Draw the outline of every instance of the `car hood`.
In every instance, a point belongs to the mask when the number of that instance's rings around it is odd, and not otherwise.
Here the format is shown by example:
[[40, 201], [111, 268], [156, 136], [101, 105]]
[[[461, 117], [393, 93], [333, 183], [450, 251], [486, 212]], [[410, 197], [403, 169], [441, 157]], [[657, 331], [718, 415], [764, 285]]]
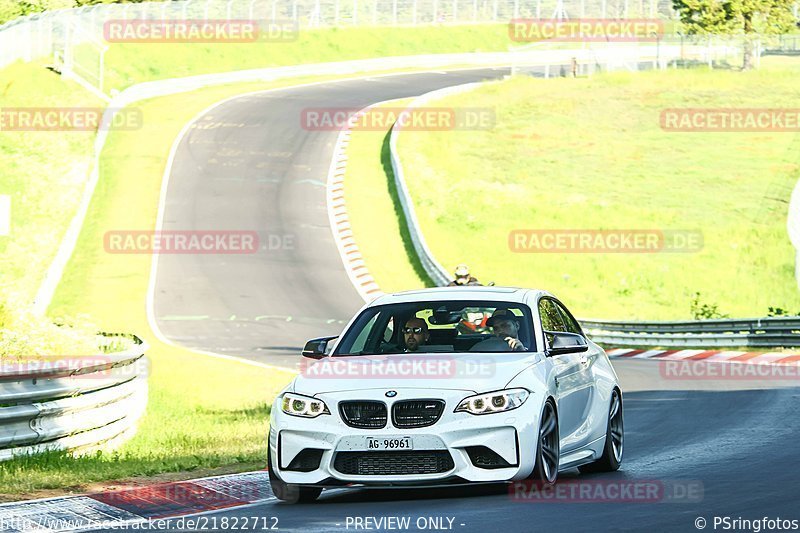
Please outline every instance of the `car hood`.
[[477, 392], [503, 389], [509, 381], [526, 368], [544, 359], [543, 354], [535, 352], [491, 353], [470, 353], [393, 354], [370, 356], [345, 356], [327, 357], [318, 361], [304, 359], [298, 376], [293, 383], [292, 392], [311, 396], [324, 393], [372, 389], [400, 389], [407, 388], [450, 389]]

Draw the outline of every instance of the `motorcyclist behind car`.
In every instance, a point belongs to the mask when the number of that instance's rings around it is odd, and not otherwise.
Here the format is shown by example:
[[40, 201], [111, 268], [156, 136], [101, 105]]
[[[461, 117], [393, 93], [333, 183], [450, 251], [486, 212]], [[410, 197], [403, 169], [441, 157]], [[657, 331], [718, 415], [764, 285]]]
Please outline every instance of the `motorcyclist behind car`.
[[413, 317], [406, 321], [405, 325], [402, 331], [405, 344], [405, 352], [416, 352], [420, 350], [420, 347], [428, 343], [430, 336], [426, 321], [419, 318]]
[[477, 285], [481, 285], [479, 281], [475, 278], [470, 275], [469, 269], [467, 265], [463, 264], [459, 264], [456, 268], [455, 273], [455, 279], [448, 284], [448, 286], [460, 286]]
[[527, 349], [519, 339], [518, 337], [520, 325], [519, 318], [508, 309], [498, 308], [486, 322], [487, 326], [492, 327], [492, 331], [493, 337], [482, 341], [473, 346], [469, 351], [485, 351], [490, 352], [509, 351], [526, 351]]

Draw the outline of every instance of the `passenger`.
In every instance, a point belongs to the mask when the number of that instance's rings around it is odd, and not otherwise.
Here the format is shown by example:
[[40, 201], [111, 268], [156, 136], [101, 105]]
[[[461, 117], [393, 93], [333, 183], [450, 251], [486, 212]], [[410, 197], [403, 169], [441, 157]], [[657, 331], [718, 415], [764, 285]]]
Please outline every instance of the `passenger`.
[[426, 321], [420, 318], [412, 317], [406, 323], [402, 331], [406, 348], [405, 347], [405, 352], [416, 352], [420, 350], [420, 347], [428, 343], [430, 336]]
[[455, 273], [455, 279], [450, 282], [448, 286], [460, 286], [477, 285], [481, 285], [479, 281], [474, 277], [470, 275], [469, 269], [466, 264], [461, 264], [456, 267]]
[[473, 346], [469, 351], [488, 351], [492, 352], [501, 351], [506, 351], [510, 348], [511, 351], [526, 351], [527, 349], [519, 339], [518, 337], [520, 325], [520, 318], [515, 315], [508, 309], [499, 308], [494, 311], [492, 315], [487, 321], [487, 326], [492, 327], [493, 337], [482, 341]]

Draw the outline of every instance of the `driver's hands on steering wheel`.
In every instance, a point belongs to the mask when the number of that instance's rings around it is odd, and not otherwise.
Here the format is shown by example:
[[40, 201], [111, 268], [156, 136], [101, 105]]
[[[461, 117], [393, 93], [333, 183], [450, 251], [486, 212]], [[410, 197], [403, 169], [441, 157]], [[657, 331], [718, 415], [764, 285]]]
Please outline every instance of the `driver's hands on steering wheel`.
[[509, 347], [514, 351], [525, 351], [526, 349], [522, 342], [520, 340], [510, 336], [506, 336], [504, 340], [508, 343]]

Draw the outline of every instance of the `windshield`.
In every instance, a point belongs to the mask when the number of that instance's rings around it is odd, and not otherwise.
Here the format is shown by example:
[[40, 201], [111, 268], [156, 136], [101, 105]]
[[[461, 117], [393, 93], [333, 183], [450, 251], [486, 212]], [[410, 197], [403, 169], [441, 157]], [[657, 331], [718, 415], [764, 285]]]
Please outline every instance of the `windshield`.
[[338, 344], [333, 355], [371, 355], [397, 353], [434, 353], [535, 351], [530, 308], [524, 304], [508, 302], [486, 301], [460, 301], [417, 302], [370, 307], [357, 318]]

